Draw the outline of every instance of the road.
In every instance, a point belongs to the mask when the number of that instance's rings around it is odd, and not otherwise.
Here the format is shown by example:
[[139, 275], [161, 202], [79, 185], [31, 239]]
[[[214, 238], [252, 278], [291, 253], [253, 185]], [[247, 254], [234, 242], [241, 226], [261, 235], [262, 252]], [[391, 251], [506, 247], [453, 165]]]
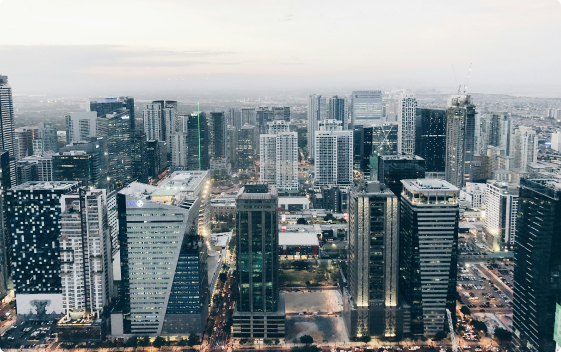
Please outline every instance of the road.
[[233, 313], [234, 303], [231, 299], [231, 295], [232, 287], [235, 287], [235, 278], [230, 275], [228, 279], [225, 283], [220, 293], [222, 297], [219, 310], [215, 319], [213, 333], [209, 336], [207, 345], [210, 351], [216, 352], [217, 351], [222, 351], [223, 347], [227, 344], [229, 336], [224, 330], [224, 326], [227, 325], [229, 319], [231, 319]]

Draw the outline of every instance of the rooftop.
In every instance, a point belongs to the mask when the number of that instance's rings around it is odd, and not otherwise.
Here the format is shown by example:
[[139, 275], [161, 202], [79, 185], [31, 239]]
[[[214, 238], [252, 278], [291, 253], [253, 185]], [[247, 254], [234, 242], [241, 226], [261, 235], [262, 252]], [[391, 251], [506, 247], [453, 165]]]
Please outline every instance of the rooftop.
[[279, 246], [319, 246], [319, 241], [316, 232], [279, 232]]
[[459, 191], [459, 189], [448, 182], [444, 180], [436, 179], [412, 179], [408, 180], [402, 180], [403, 185], [412, 191], [440, 190]]
[[64, 190], [72, 188], [80, 184], [80, 181], [52, 181], [48, 182], [36, 181], [30, 181], [15, 187], [11, 189], [15, 191], [22, 190]]
[[379, 157], [383, 159], [384, 160], [425, 160], [419, 156], [415, 155], [384, 155]]

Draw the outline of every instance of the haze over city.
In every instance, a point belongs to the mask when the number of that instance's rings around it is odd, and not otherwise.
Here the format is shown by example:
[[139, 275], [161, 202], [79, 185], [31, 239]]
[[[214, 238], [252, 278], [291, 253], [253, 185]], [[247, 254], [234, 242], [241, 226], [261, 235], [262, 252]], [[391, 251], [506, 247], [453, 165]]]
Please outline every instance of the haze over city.
[[467, 92], [553, 97], [561, 92], [561, 35], [561, 4], [555, 0], [477, 0], [468, 2], [435, 0], [365, 1], [179, 1], [175, 0], [151, 1], [66, 1], [3, 0], [0, 6], [3, 26], [7, 32], [0, 37], [0, 66], [4, 72], [10, 72], [11, 82], [19, 87], [16, 94], [91, 95], [107, 95], [178, 91], [190, 92], [261, 92], [348, 91], [356, 89], [405, 87], [415, 89], [436, 89], [450, 94], [467, 81], [468, 68], [473, 65]]

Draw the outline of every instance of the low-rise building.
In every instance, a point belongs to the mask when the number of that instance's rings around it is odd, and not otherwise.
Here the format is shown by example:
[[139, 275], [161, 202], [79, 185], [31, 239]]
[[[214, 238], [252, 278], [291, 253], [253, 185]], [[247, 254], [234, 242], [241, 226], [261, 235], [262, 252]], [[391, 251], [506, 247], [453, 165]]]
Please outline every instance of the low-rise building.
[[281, 259], [295, 260], [317, 258], [319, 257], [319, 242], [317, 233], [313, 232], [281, 232], [279, 234], [279, 254]]

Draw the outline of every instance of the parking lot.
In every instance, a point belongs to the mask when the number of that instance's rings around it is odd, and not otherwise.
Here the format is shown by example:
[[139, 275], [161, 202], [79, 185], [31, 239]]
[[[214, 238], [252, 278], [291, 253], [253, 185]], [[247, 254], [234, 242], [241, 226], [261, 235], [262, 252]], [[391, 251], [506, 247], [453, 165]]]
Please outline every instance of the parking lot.
[[457, 289], [459, 294], [461, 304], [468, 306], [473, 313], [482, 313], [487, 312], [507, 314], [512, 312], [512, 303], [508, 295], [501, 291], [499, 287], [485, 277], [479, 269], [482, 264], [466, 264], [459, 267], [458, 274], [458, 285]]
[[11, 328], [6, 331], [3, 337], [6, 342], [6, 348], [11, 348], [18, 349], [23, 347], [25, 349], [37, 348], [41, 345], [50, 344], [55, 336], [56, 325], [56, 321], [42, 322], [29, 321], [21, 323], [17, 321]]

